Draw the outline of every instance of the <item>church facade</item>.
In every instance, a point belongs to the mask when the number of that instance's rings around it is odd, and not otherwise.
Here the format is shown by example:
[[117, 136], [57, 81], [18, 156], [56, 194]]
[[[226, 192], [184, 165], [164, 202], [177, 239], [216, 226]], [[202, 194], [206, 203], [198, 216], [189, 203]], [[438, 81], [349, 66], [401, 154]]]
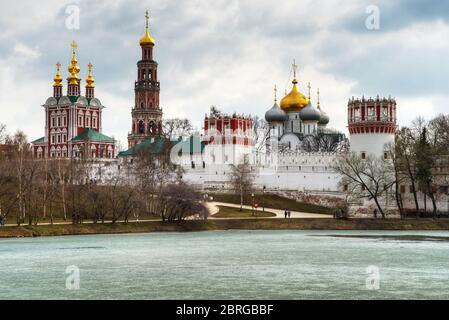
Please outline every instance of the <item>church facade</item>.
[[77, 46], [76, 42], [72, 42], [72, 58], [68, 68], [69, 76], [67, 80], [67, 94], [63, 95], [63, 79], [61, 73], [61, 64], [57, 62], [53, 88], [53, 96], [49, 97], [43, 106], [45, 113], [45, 136], [32, 142], [33, 154], [36, 159], [53, 158], [65, 159], [72, 158], [114, 159], [116, 155], [116, 144], [114, 139], [102, 133], [102, 120], [104, 107], [99, 99], [95, 97], [95, 82], [92, 72], [92, 64], [88, 63], [88, 74], [86, 79], [85, 96], [81, 94], [81, 79], [79, 75], [81, 69], [78, 65], [78, 61], [76, 53]]

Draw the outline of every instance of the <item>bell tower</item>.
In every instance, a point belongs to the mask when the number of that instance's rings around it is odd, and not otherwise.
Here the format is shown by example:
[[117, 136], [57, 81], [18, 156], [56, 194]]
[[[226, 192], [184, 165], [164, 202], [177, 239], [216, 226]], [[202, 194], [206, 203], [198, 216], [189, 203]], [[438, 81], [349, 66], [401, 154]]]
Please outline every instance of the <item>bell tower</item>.
[[128, 147], [130, 148], [146, 140], [153, 140], [161, 136], [162, 128], [162, 110], [159, 103], [160, 84], [158, 80], [157, 70], [158, 64], [153, 59], [153, 50], [155, 43], [154, 38], [150, 35], [149, 28], [149, 15], [147, 10], [146, 17], [146, 30], [144, 35], [140, 40], [140, 44], [142, 52], [142, 58], [137, 64], [137, 81], [135, 81], [135, 103], [132, 112], [132, 124], [131, 131], [128, 136]]

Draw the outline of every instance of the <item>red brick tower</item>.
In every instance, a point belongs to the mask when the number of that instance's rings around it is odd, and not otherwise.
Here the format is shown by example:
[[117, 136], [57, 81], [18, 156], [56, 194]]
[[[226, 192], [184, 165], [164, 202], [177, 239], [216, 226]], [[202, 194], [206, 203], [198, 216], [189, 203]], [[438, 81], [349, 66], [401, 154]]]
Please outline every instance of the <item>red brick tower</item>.
[[146, 17], [146, 33], [140, 40], [140, 44], [142, 51], [142, 59], [137, 64], [138, 73], [135, 85], [135, 104], [132, 110], [132, 125], [131, 132], [128, 136], [128, 147], [130, 148], [146, 140], [153, 140], [161, 136], [162, 126], [162, 110], [159, 104], [159, 100], [160, 84], [157, 77], [157, 62], [153, 60], [153, 48], [155, 44], [154, 38], [150, 34], [148, 24], [149, 16], [147, 10]]

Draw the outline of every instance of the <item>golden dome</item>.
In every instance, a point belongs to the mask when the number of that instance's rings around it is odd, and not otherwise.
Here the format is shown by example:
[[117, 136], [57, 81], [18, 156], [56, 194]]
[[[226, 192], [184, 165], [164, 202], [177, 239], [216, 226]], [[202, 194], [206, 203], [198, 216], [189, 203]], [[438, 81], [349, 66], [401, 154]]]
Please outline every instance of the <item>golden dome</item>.
[[[297, 112], [302, 110], [306, 106], [310, 103], [310, 98], [305, 97], [297, 88], [298, 81], [296, 79], [296, 73], [297, 67], [295, 59], [292, 66], [293, 72], [293, 82], [292, 80], [293, 87], [290, 93], [285, 96], [281, 101], [280, 105], [281, 109], [287, 112]], [[309, 92], [310, 90], [310, 83], [309, 85]]]
[[153, 46], [155, 45], [155, 41], [153, 37], [150, 35], [149, 30], [149, 26], [148, 20], [149, 22], [149, 15], [147, 10], [146, 12], [146, 31], [145, 35], [141, 38], [139, 43], [140, 43], [141, 46], [146, 46], [148, 45]]
[[95, 87], [94, 83], [95, 81], [92, 74], [92, 68], [93, 66], [90, 62], [88, 65], [88, 76], [86, 80], [87, 85], [85, 86], [88, 88], [93, 88]]
[[71, 64], [68, 68], [69, 73], [72, 74], [66, 79], [68, 80], [70, 85], [78, 85], [81, 80], [81, 78], [77, 75], [80, 71], [80, 67], [77, 65], [78, 61], [76, 56], [76, 52], [77, 44], [74, 40], [71, 45], [72, 49], [72, 55]]
[[62, 83], [63, 79], [60, 72], [61, 65], [59, 62], [56, 64], [57, 70], [56, 74], [54, 78], [54, 82], [53, 86], [56, 87], [62, 87]]
[[300, 92], [299, 91], [297, 87], [298, 82], [295, 77], [293, 81], [292, 80], [293, 86], [291, 92], [282, 99], [280, 105], [281, 109], [285, 111], [286, 112], [293, 112], [300, 111], [306, 106], [310, 103], [309, 99], [306, 97]]

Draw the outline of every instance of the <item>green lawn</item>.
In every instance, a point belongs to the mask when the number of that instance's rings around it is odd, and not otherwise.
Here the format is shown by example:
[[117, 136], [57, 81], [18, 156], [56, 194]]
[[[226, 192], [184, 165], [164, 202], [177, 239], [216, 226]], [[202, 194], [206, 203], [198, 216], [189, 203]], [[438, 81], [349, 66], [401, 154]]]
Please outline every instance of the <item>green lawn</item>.
[[[300, 202], [273, 194], [266, 193], [264, 197], [265, 207], [275, 209], [296, 211], [309, 213], [328, 214], [333, 214], [333, 209], [317, 205]], [[240, 196], [236, 194], [209, 193], [215, 200], [213, 201], [230, 203], [236, 204], [240, 204]], [[259, 206], [259, 210], [263, 209], [262, 208], [263, 202], [263, 198], [262, 194], [255, 194], [254, 200]], [[252, 206], [252, 199], [251, 195], [246, 195], [244, 198], [244, 205]]]
[[255, 219], [219, 219], [204, 221], [196, 220], [170, 223], [158, 221], [122, 224], [123, 223], [113, 224], [109, 223], [103, 224], [65, 225], [42, 226], [0, 227], [0, 238], [19, 237], [54, 236], [69, 235], [92, 234], [146, 233], [147, 232], [173, 232], [196, 231], [229, 230], [449, 230], [449, 221], [445, 219], [441, 220], [422, 219], [418, 220], [414, 219], [408, 220], [388, 219], [384, 220], [380, 219], [358, 219], [348, 220], [326, 219]]
[[219, 211], [217, 214], [213, 215], [213, 217], [218, 218], [241, 218], [262, 217], [273, 217], [277, 216], [273, 213], [269, 212], [263, 212], [262, 209], [257, 210], [254, 211], [255, 215], [253, 217], [253, 211], [248, 209], [243, 209], [241, 212], [239, 208], [226, 207], [224, 206], [219, 206]]

